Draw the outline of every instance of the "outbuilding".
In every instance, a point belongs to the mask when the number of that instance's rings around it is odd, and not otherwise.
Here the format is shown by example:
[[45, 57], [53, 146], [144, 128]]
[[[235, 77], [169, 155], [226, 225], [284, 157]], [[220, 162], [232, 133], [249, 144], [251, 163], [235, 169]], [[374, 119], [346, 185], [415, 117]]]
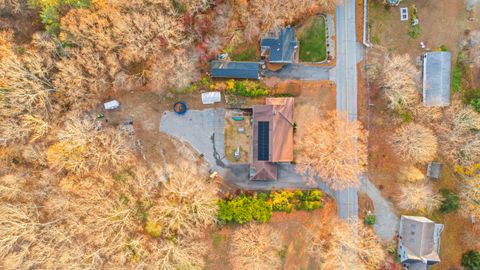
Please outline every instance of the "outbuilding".
[[423, 59], [423, 104], [428, 107], [444, 107], [450, 105], [451, 74], [451, 52], [437, 51], [439, 52], [426, 52]]
[[221, 78], [242, 79], [260, 79], [260, 70], [258, 62], [247, 62], [225, 61], [221, 61], [215, 60], [210, 63], [211, 71], [211, 78]]

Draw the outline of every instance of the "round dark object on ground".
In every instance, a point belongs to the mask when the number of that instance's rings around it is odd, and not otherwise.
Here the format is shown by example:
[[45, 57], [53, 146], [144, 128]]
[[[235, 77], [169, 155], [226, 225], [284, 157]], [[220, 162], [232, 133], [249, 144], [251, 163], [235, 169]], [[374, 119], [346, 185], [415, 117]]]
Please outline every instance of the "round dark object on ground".
[[185, 102], [181, 101], [177, 102], [176, 102], [173, 107], [174, 112], [180, 115], [181, 115], [185, 114], [188, 109], [188, 108]]

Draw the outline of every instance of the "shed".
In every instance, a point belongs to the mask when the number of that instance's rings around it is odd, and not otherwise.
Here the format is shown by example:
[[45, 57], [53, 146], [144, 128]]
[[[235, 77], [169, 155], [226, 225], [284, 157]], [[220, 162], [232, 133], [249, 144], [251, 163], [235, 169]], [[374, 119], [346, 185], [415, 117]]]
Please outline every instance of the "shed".
[[428, 52], [424, 54], [423, 65], [423, 102], [425, 106], [432, 107], [441, 107], [448, 106], [450, 102], [451, 74], [451, 52]]
[[427, 168], [427, 176], [430, 178], [434, 179], [438, 179], [440, 178], [441, 168], [441, 164], [436, 162], [429, 162]]
[[283, 28], [277, 33], [271, 34], [260, 41], [261, 51], [261, 55], [268, 58], [269, 63], [274, 63], [283, 64], [292, 63], [294, 58], [295, 52], [298, 46], [295, 34], [295, 29], [290, 27]]
[[260, 79], [259, 72], [260, 72], [259, 63], [257, 62], [245, 62], [225, 61], [221, 61], [215, 60], [210, 63], [211, 71], [211, 77], [216, 78], [221, 78], [244, 79]]
[[201, 96], [202, 104], [213, 104], [217, 102], [221, 102], [221, 93], [217, 91], [213, 91], [215, 92], [210, 92], [202, 93]]
[[120, 104], [117, 100], [114, 100], [104, 103], [104, 109], [107, 110], [113, 110], [119, 108]]

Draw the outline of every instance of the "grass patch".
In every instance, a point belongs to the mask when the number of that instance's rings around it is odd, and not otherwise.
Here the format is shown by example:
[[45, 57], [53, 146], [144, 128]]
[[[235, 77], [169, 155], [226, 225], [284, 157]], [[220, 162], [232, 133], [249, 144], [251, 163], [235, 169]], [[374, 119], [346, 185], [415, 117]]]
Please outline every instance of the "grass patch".
[[[237, 49], [232, 52], [230, 56], [232, 60], [233, 61], [256, 61], [258, 60], [256, 47], [252, 44], [248, 44], [243, 50]], [[244, 46], [239, 46], [239, 48], [241, 48], [246, 45], [242, 45]]]
[[320, 62], [326, 60], [327, 55], [326, 50], [326, 35], [325, 18], [318, 16], [305, 26], [306, 27], [299, 36], [300, 48], [300, 61], [309, 62]]

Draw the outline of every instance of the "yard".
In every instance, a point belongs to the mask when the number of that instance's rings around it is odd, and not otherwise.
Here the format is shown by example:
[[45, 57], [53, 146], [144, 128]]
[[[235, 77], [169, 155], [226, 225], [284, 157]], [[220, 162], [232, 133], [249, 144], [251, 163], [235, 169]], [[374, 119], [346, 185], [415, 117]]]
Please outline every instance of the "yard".
[[[240, 110], [227, 110], [225, 117], [225, 153], [227, 160], [231, 163], [249, 163], [250, 161], [251, 135], [252, 131], [251, 124], [251, 116], [244, 113]], [[235, 157], [235, 152], [239, 149], [239, 157]]]
[[[336, 206], [334, 201], [330, 199], [326, 201], [325, 207], [311, 212], [303, 211], [295, 211], [291, 213], [285, 213], [275, 212], [271, 220], [267, 223], [280, 233], [283, 247], [281, 252], [277, 255], [281, 257], [283, 265], [281, 269], [316, 269], [314, 259], [308, 253], [309, 239], [307, 230], [315, 224], [320, 225], [314, 233], [323, 234], [327, 234], [332, 223], [330, 222], [336, 215]], [[209, 251], [207, 257], [207, 264], [205, 268], [210, 270], [231, 269], [229, 266], [229, 253], [233, 233], [241, 227], [246, 225], [225, 225], [217, 230], [213, 230], [207, 237], [209, 240]]]
[[322, 16], [314, 16], [306, 21], [298, 30], [298, 37], [300, 45], [300, 49], [299, 56], [301, 62], [321, 62], [325, 60], [327, 56], [326, 43], [326, 31], [325, 18]]
[[[445, 46], [456, 57], [461, 49], [461, 44], [466, 41], [466, 33], [473, 29], [478, 29], [480, 24], [479, 20], [468, 20], [475, 15], [465, 10], [465, 1], [419, 1], [405, 0], [397, 7], [386, 7], [378, 1], [369, 1], [368, 21], [370, 28], [370, 41], [374, 44], [374, 48], [369, 51], [369, 66], [381, 65], [386, 59], [394, 54], [409, 54], [412, 64], [416, 57], [421, 55], [424, 51], [418, 44], [423, 41], [428, 49], [436, 50]], [[396, 198], [399, 193], [399, 187], [405, 184], [399, 178], [399, 172], [403, 164], [408, 163], [397, 156], [392, 148], [390, 141], [396, 128], [405, 123], [412, 122], [419, 122], [433, 130], [437, 130], [439, 120], [429, 119], [431, 112], [414, 116], [395, 113], [388, 109], [384, 94], [381, 89], [381, 82], [372, 82], [373, 75], [370, 80], [369, 119], [369, 160], [368, 164], [369, 178], [381, 191], [383, 196], [393, 202], [397, 215], [405, 214], [425, 216], [436, 222], [444, 224], [445, 229], [442, 235], [440, 255], [441, 263], [431, 269], [456, 269], [460, 267], [462, 253], [470, 249], [478, 248], [478, 233], [468, 220], [459, 213], [443, 213], [438, 210], [428, 214], [412, 211], [402, 211], [399, 207]], [[440, 154], [436, 157], [443, 165], [442, 178], [437, 181], [429, 181], [435, 191], [445, 188], [458, 192], [462, 179], [454, 173], [452, 167]], [[409, 21], [400, 21], [400, 7], [411, 7], [412, 3], [417, 6], [420, 29], [418, 38], [409, 37]], [[416, 165], [422, 172], [426, 174], [426, 164]], [[452, 99], [460, 98], [452, 94]], [[374, 68], [368, 72], [374, 74]], [[380, 68], [378, 74], [382, 73]]]

